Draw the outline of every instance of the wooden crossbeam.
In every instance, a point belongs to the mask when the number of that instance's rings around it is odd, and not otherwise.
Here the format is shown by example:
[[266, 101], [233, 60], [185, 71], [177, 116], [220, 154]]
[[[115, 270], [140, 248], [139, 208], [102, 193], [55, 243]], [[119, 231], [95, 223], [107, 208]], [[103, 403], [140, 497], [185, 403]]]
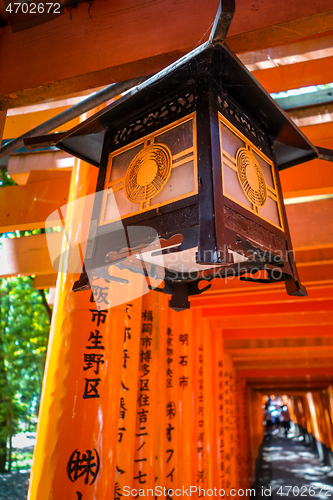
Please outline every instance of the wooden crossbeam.
[[35, 277], [33, 281], [33, 287], [37, 289], [48, 289], [56, 286], [56, 282], [58, 274], [58, 273], [54, 272], [50, 274], [43, 274], [36, 276]]
[[[246, 329], [250, 324], [252, 328], [264, 328], [279, 327], [281, 328], [295, 326], [299, 327], [308, 326], [315, 328], [318, 326], [329, 326], [333, 329], [333, 321], [332, 311], [303, 312], [302, 314], [290, 312], [282, 315], [276, 314], [273, 316], [270, 314], [265, 314], [250, 316], [220, 316], [211, 321], [212, 328], [233, 329]], [[204, 309], [203, 313], [204, 317], [210, 317], [211, 311]]]
[[[71, 172], [63, 172], [63, 178], [49, 181], [37, 182], [19, 186], [11, 186], [0, 189], [0, 233], [18, 230], [30, 230], [43, 227], [48, 216], [59, 208], [67, 203]], [[54, 225], [61, 225], [60, 216], [59, 221], [54, 220]]]
[[333, 57], [327, 57], [325, 58], [315, 59], [308, 61], [285, 65], [283, 65], [263, 70], [257, 70], [252, 73], [255, 77], [269, 93], [276, 93], [289, 90], [313, 85], [317, 85], [331, 83], [333, 80], [333, 71], [332, 67], [333, 63]]
[[275, 327], [273, 324], [269, 329], [265, 328], [252, 328], [252, 326], [246, 329], [223, 329], [223, 339], [230, 340], [235, 338], [240, 339], [262, 339], [266, 338], [270, 339], [283, 338], [297, 338], [318, 337], [320, 338], [332, 336], [332, 325], [318, 325], [314, 328], [313, 326], [299, 326]]
[[[0, 263], [0, 276], [5, 277], [31, 275], [53, 275], [55, 271], [52, 266], [47, 246], [46, 238], [46, 234], [38, 234], [40, 235], [27, 236], [19, 238], [10, 238], [3, 240], [2, 245]], [[53, 248], [58, 248], [60, 253], [62, 238], [62, 233], [55, 233], [48, 234], [49, 242]]]
[[[255, 305], [252, 304], [248, 305], [218, 306], [205, 307], [203, 311], [203, 316], [205, 317], [220, 316], [225, 318], [228, 316], [232, 317], [237, 316], [239, 319], [243, 317], [251, 324], [252, 318], [254, 316], [265, 316], [268, 314], [272, 315], [272, 319], [276, 315], [291, 314], [295, 316], [298, 314], [311, 314], [316, 312], [320, 313], [333, 310], [333, 300], [311, 301], [305, 299], [307, 298], [300, 298], [299, 302], [287, 302], [275, 304]], [[333, 324], [333, 317], [330, 323]], [[271, 324], [275, 322], [271, 319]]]
[[333, 379], [333, 368], [326, 368], [328, 367], [320, 368], [321, 367], [315, 368], [308, 367], [307, 369], [301, 368], [302, 369], [296, 368], [285, 369], [282, 365], [280, 369], [273, 369], [268, 371], [264, 369], [248, 370], [242, 370], [239, 372], [239, 376], [247, 378], [255, 378], [266, 377], [267, 375], [272, 378], [276, 378], [276, 382], [279, 384], [278, 377], [286, 378], [287, 377], [304, 377], [305, 374], [315, 378], [319, 377], [323, 379], [328, 378]]
[[[0, 68], [6, 68], [6, 77], [0, 81], [0, 109], [24, 105], [41, 100], [157, 72], [208, 38], [220, 0], [208, 0], [203, 10], [201, 0], [180, 0], [174, 4], [166, 0], [149, 2], [127, 1], [126, 5], [108, 0], [97, 0], [91, 5], [84, 3], [58, 17], [38, 26], [30, 27], [16, 25], [15, 31], [8, 25], [2, 29], [0, 41]], [[252, 4], [245, 0], [239, 0], [227, 41], [232, 49], [237, 52], [259, 49], [274, 44], [284, 43], [317, 33], [323, 33], [333, 29], [333, 13], [331, 0], [295, 0], [291, 3], [287, 0], [280, 0], [278, 8], [274, 0], [268, 0], [264, 3]]]

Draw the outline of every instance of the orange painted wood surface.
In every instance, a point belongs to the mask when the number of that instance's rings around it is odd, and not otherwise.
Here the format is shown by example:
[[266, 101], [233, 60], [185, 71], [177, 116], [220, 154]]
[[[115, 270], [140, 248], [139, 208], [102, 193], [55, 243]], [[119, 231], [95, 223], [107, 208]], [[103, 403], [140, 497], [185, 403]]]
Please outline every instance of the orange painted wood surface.
[[326, 57], [292, 64], [275, 66], [277, 67], [261, 70], [257, 70], [253, 72], [254, 76], [269, 93], [276, 93], [292, 89], [296, 89], [313, 85], [318, 85], [330, 83], [333, 81], [333, 72], [332, 67], [333, 61], [333, 57]]
[[[156, 72], [208, 38], [218, 5], [218, 0], [208, 0], [203, 10], [201, 1], [182, 0], [172, 5], [167, 0], [141, 3], [136, 0], [129, 0], [118, 5], [110, 1], [97, 0], [90, 6], [83, 2], [70, 11], [66, 11], [57, 18], [31, 28], [13, 31], [10, 25], [3, 27], [0, 39], [0, 71], [7, 73], [0, 85], [0, 110], [111, 83]], [[273, 0], [252, 4], [242, 0], [236, 6], [237, 10], [229, 33], [228, 42], [233, 50], [237, 52], [252, 50], [271, 45], [272, 41], [276, 44], [331, 30], [333, 26], [333, 12], [330, 0], [318, 0], [315, 4], [309, 0], [296, 0], [291, 4], [286, 0], [281, 0], [278, 10]]]
[[[68, 196], [71, 172], [63, 172], [63, 178], [48, 181], [44, 181], [18, 186], [11, 186], [0, 189], [0, 232], [6, 232], [18, 230], [28, 230], [45, 227], [45, 222], [50, 214], [68, 202]], [[53, 225], [61, 225], [59, 218], [58, 224]]]

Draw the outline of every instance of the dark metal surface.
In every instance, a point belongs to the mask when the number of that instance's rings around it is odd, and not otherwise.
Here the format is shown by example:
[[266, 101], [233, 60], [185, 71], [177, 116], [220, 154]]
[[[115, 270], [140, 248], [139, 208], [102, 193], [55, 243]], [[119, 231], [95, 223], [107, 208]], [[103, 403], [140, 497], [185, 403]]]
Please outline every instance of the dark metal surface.
[[213, 26], [210, 37], [209, 42], [213, 45], [224, 42], [231, 24], [235, 11], [235, 0], [221, 0], [216, 17]]
[[[130, 89], [145, 79], [146, 78], [142, 77], [123, 82], [115, 83], [97, 92], [75, 105], [71, 107], [47, 121], [8, 143], [0, 150], [0, 157], [4, 156], [18, 149], [24, 145], [24, 140], [30, 138], [35, 137], [39, 139], [40, 135], [45, 134], [61, 126], [75, 118], [114, 97]], [[53, 142], [53, 145], [59, 142], [60, 138], [63, 139], [64, 135], [63, 133], [58, 139], [59, 140]], [[81, 148], [84, 148], [84, 144], [80, 144]], [[27, 144], [31, 145], [32, 141], [27, 142]], [[55, 137], [58, 134], [54, 134], [51, 138]], [[100, 158], [98, 154], [93, 156]]]

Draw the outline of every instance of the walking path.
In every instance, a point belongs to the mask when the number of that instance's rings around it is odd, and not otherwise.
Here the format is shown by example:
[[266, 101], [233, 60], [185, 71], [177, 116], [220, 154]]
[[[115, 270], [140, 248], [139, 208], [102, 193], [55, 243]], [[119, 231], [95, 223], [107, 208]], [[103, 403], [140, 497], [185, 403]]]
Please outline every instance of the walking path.
[[313, 449], [303, 444], [299, 437], [293, 436], [286, 438], [282, 434], [277, 433], [263, 443], [261, 450], [261, 464], [258, 473], [257, 498], [270, 498], [274, 500], [280, 500], [284, 498], [317, 498], [326, 499], [333, 498], [333, 474], [332, 469], [321, 462]]

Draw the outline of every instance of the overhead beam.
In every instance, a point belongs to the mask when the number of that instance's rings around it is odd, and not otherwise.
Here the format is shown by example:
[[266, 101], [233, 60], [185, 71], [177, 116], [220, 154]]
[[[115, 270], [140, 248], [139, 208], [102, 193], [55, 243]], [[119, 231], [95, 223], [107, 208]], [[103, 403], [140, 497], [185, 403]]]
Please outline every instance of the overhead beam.
[[[276, 378], [276, 383], [281, 385], [281, 379], [284, 379], [288, 377], [292, 377], [296, 378], [301, 377], [308, 375], [311, 377], [319, 377], [322, 379], [333, 379], [333, 368], [319, 368], [321, 367], [315, 368], [292, 368], [286, 369], [282, 366], [278, 369], [267, 370], [258, 368], [254, 370], [240, 370], [238, 373], [240, 377], [249, 378], [263, 378], [267, 377], [270, 379]], [[262, 383], [262, 379], [260, 382]]]
[[[333, 320], [332, 311], [324, 311], [320, 312], [305, 312], [301, 314], [297, 313], [285, 313], [282, 315], [277, 314], [273, 316], [270, 314], [264, 314], [253, 316], [220, 316], [210, 320], [211, 328], [234, 329], [246, 329], [249, 324], [254, 328], [288, 327], [297, 326], [310, 326], [314, 327], [321, 326], [329, 326], [333, 329]], [[203, 317], [211, 317], [209, 310], [203, 309]]]
[[[0, 276], [2, 277], [38, 275], [43, 274], [50, 275], [55, 273], [51, 263], [46, 240], [46, 234], [38, 234], [40, 235], [26, 236], [19, 238], [8, 238], [2, 241], [2, 248], [0, 252]], [[62, 233], [48, 233], [48, 240], [50, 245], [54, 248], [58, 248], [60, 254], [62, 238]]]
[[[7, 73], [0, 83], [0, 110], [24, 105], [42, 100], [157, 72], [208, 38], [220, 0], [208, 0], [203, 10], [201, 0], [182, 0], [172, 3], [167, 0], [148, 2], [129, 0], [125, 3], [97, 0], [91, 4], [81, 3], [75, 9], [64, 11], [63, 15], [35, 27], [17, 26], [15, 30], [9, 25], [3, 27], [0, 39], [0, 68]], [[323, 33], [333, 29], [333, 12], [331, 0], [319, 0], [315, 3], [311, 0], [280, 0], [278, 7], [274, 0], [269, 0], [256, 4], [250, 3], [246, 0], [239, 0], [227, 42], [234, 51], [239, 52], [258, 49], [276, 44], [298, 39], [317, 33]]]
[[233, 365], [236, 370], [241, 370], [254, 369], [259, 365], [264, 369], [278, 369], [283, 365], [284, 369], [292, 368], [296, 365], [299, 367], [303, 367], [305, 368], [309, 366], [313, 368], [327, 367], [331, 367], [332, 365], [333, 358], [311, 358], [313, 357], [301, 358], [296, 357], [292, 359], [277, 358], [265, 359], [262, 358], [254, 360], [238, 361], [233, 358]]
[[54, 272], [50, 274], [43, 274], [36, 276], [35, 277], [33, 281], [33, 287], [36, 289], [47, 289], [55, 287], [58, 275], [58, 273]]
[[258, 316], [262, 314], [271, 314], [273, 318], [276, 315], [281, 315], [287, 313], [301, 314], [318, 311], [318, 312], [327, 311], [333, 311], [333, 300], [310, 301], [305, 297], [296, 302], [283, 302], [263, 305], [259, 304], [252, 304], [226, 305], [205, 307], [202, 314], [206, 317], [217, 316], [221, 316], [225, 317], [228, 316], [249, 317]]
[[327, 57], [308, 61], [285, 65], [277, 66], [269, 69], [252, 71], [254, 76], [269, 93], [276, 93], [308, 86], [332, 83], [333, 79], [333, 57]]
[[322, 337], [332, 337], [332, 326], [330, 325], [314, 326], [295, 326], [279, 327], [271, 326], [268, 330], [266, 327], [262, 328], [233, 329], [230, 330], [226, 329], [223, 330], [223, 339], [227, 340], [238, 339], [258, 339], [293, 338]]
[[[44, 227], [47, 217], [52, 213], [68, 202], [68, 196], [71, 172], [63, 172], [63, 178], [49, 181], [29, 183], [25, 185], [7, 187], [0, 189], [0, 233], [18, 230], [30, 230]], [[60, 216], [59, 221], [54, 220], [54, 225], [61, 225]]]
[[[304, 298], [286, 295], [285, 288], [277, 289], [270, 293], [268, 293], [266, 288], [259, 289], [254, 293], [231, 293], [225, 294], [221, 300], [221, 290], [217, 291], [208, 291], [201, 295], [191, 298], [194, 307], [217, 306], [223, 307], [236, 306], [258, 306], [264, 308], [268, 305], [285, 303], [292, 304], [299, 304], [299, 301], [320, 301], [324, 299], [333, 300], [333, 287], [332, 287], [310, 288], [308, 291], [308, 296]], [[310, 260], [313, 253], [310, 251], [305, 253], [309, 255], [308, 266], [314, 265]], [[299, 263], [298, 252], [296, 261]], [[323, 253], [325, 256], [325, 249], [323, 249]], [[333, 246], [330, 250], [333, 252]]]

